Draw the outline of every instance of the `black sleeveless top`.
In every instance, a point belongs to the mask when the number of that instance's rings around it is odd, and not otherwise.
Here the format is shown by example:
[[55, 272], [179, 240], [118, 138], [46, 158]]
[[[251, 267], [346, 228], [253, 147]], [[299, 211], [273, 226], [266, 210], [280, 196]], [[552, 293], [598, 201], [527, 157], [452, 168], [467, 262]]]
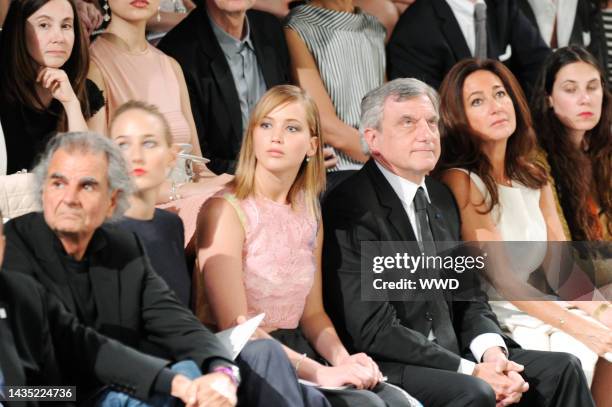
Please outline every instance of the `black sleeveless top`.
[[[43, 152], [48, 141], [56, 132], [59, 118], [63, 110], [61, 103], [54, 98], [49, 107], [43, 111], [30, 108], [17, 103], [8, 103], [0, 99], [0, 122], [4, 135], [7, 154], [7, 174], [11, 174], [23, 169], [30, 170], [36, 164], [38, 156]], [[102, 93], [93, 82], [86, 79], [86, 90], [90, 108], [90, 116], [94, 115], [105, 103]]]

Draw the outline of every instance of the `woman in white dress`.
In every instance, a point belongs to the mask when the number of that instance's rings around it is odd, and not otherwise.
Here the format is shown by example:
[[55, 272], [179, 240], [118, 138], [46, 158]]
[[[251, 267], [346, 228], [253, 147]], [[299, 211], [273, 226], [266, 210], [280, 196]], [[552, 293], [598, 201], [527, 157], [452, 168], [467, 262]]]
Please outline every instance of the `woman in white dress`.
[[[528, 106], [520, 86], [510, 71], [499, 61], [468, 59], [457, 64], [447, 75], [441, 87], [441, 119], [442, 153], [439, 170], [443, 181], [449, 186], [457, 202], [462, 217], [462, 239], [468, 241], [492, 242], [499, 241], [529, 241], [529, 250], [520, 249], [520, 253], [508, 252], [515, 244], [506, 244], [500, 253], [499, 246], [488, 245], [500, 255], [490, 259], [498, 274], [492, 281], [517, 282], [523, 296], [514, 291], [512, 297], [498, 286], [498, 291], [507, 297], [520, 310], [576, 338], [600, 356], [612, 351], [612, 330], [596, 321], [568, 311], [564, 302], [552, 300], [529, 301], [529, 286], [522, 283], [542, 264], [547, 254], [546, 244], [539, 245], [532, 242], [561, 241], [565, 239], [550, 186], [543, 168], [533, 163], [536, 143]], [[609, 392], [611, 364], [600, 357], [596, 370], [592, 388], [598, 406], [610, 405], [611, 397]], [[573, 276], [565, 284], [576, 285], [584, 275]], [[607, 392], [600, 391], [606, 386]]]

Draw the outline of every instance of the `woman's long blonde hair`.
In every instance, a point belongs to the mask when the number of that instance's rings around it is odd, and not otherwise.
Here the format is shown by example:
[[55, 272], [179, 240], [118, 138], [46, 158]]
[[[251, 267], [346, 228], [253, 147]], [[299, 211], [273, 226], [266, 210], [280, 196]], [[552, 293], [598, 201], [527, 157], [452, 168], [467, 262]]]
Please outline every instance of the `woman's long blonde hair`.
[[242, 144], [233, 185], [235, 194], [238, 199], [244, 199], [253, 194], [255, 185], [255, 171], [257, 160], [255, 156], [253, 138], [254, 130], [268, 114], [278, 107], [292, 103], [300, 103], [305, 109], [307, 124], [311, 137], [318, 137], [316, 153], [308, 160], [303, 162], [289, 191], [288, 200], [294, 209], [298, 201], [298, 195], [303, 192], [306, 207], [317, 220], [320, 220], [319, 197], [325, 186], [325, 172], [322, 148], [323, 144], [318, 110], [314, 101], [304, 90], [292, 85], [280, 85], [272, 88], [266, 92], [257, 104], [251, 116]]

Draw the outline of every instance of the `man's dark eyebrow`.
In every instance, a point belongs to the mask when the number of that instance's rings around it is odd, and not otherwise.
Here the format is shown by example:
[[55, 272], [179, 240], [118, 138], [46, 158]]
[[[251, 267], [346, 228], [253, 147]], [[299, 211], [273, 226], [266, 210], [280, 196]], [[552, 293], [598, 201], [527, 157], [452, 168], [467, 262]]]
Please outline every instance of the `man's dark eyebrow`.
[[404, 120], [407, 119], [411, 120], [415, 120], [415, 119], [412, 115], [408, 114], [402, 114], [400, 118], [400, 120]]
[[[93, 185], [99, 185], [100, 183], [95, 177], [85, 176], [87, 177], [83, 177], [79, 180], [79, 184], [82, 185], [88, 184]], [[60, 180], [64, 182], [68, 182], [68, 178], [62, 174], [55, 172], [57, 173], [53, 173], [48, 177], [51, 179], [56, 180]]]
[[67, 177], [60, 173], [56, 173], [58, 172], [50, 174], [49, 178], [52, 179], [66, 181], [68, 180]]
[[79, 184], [82, 185], [88, 184], [91, 185], [99, 185], [99, 181], [95, 178], [93, 177], [84, 177], [79, 180]]

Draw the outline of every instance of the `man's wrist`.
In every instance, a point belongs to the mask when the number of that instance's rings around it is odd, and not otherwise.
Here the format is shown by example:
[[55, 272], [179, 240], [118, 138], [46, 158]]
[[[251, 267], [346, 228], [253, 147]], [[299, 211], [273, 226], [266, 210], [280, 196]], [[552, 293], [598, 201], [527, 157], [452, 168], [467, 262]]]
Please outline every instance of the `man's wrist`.
[[187, 389], [191, 382], [188, 378], [180, 374], [177, 374], [172, 378], [171, 385], [170, 395], [174, 397], [181, 398], [185, 391]]
[[495, 361], [500, 357], [506, 358], [507, 360], [508, 355], [506, 349], [503, 348], [498, 346], [497, 346], [489, 348], [485, 351], [482, 357], [482, 361], [485, 362], [491, 362]]
[[239, 387], [241, 380], [240, 372], [238, 367], [233, 365], [220, 365], [215, 367], [210, 371], [213, 372], [220, 373], [224, 374], [229, 377], [235, 386]]
[[173, 388], [174, 380], [178, 374], [167, 367], [165, 367], [159, 371], [152, 384], [151, 388], [153, 392], [161, 394], [172, 394]]

